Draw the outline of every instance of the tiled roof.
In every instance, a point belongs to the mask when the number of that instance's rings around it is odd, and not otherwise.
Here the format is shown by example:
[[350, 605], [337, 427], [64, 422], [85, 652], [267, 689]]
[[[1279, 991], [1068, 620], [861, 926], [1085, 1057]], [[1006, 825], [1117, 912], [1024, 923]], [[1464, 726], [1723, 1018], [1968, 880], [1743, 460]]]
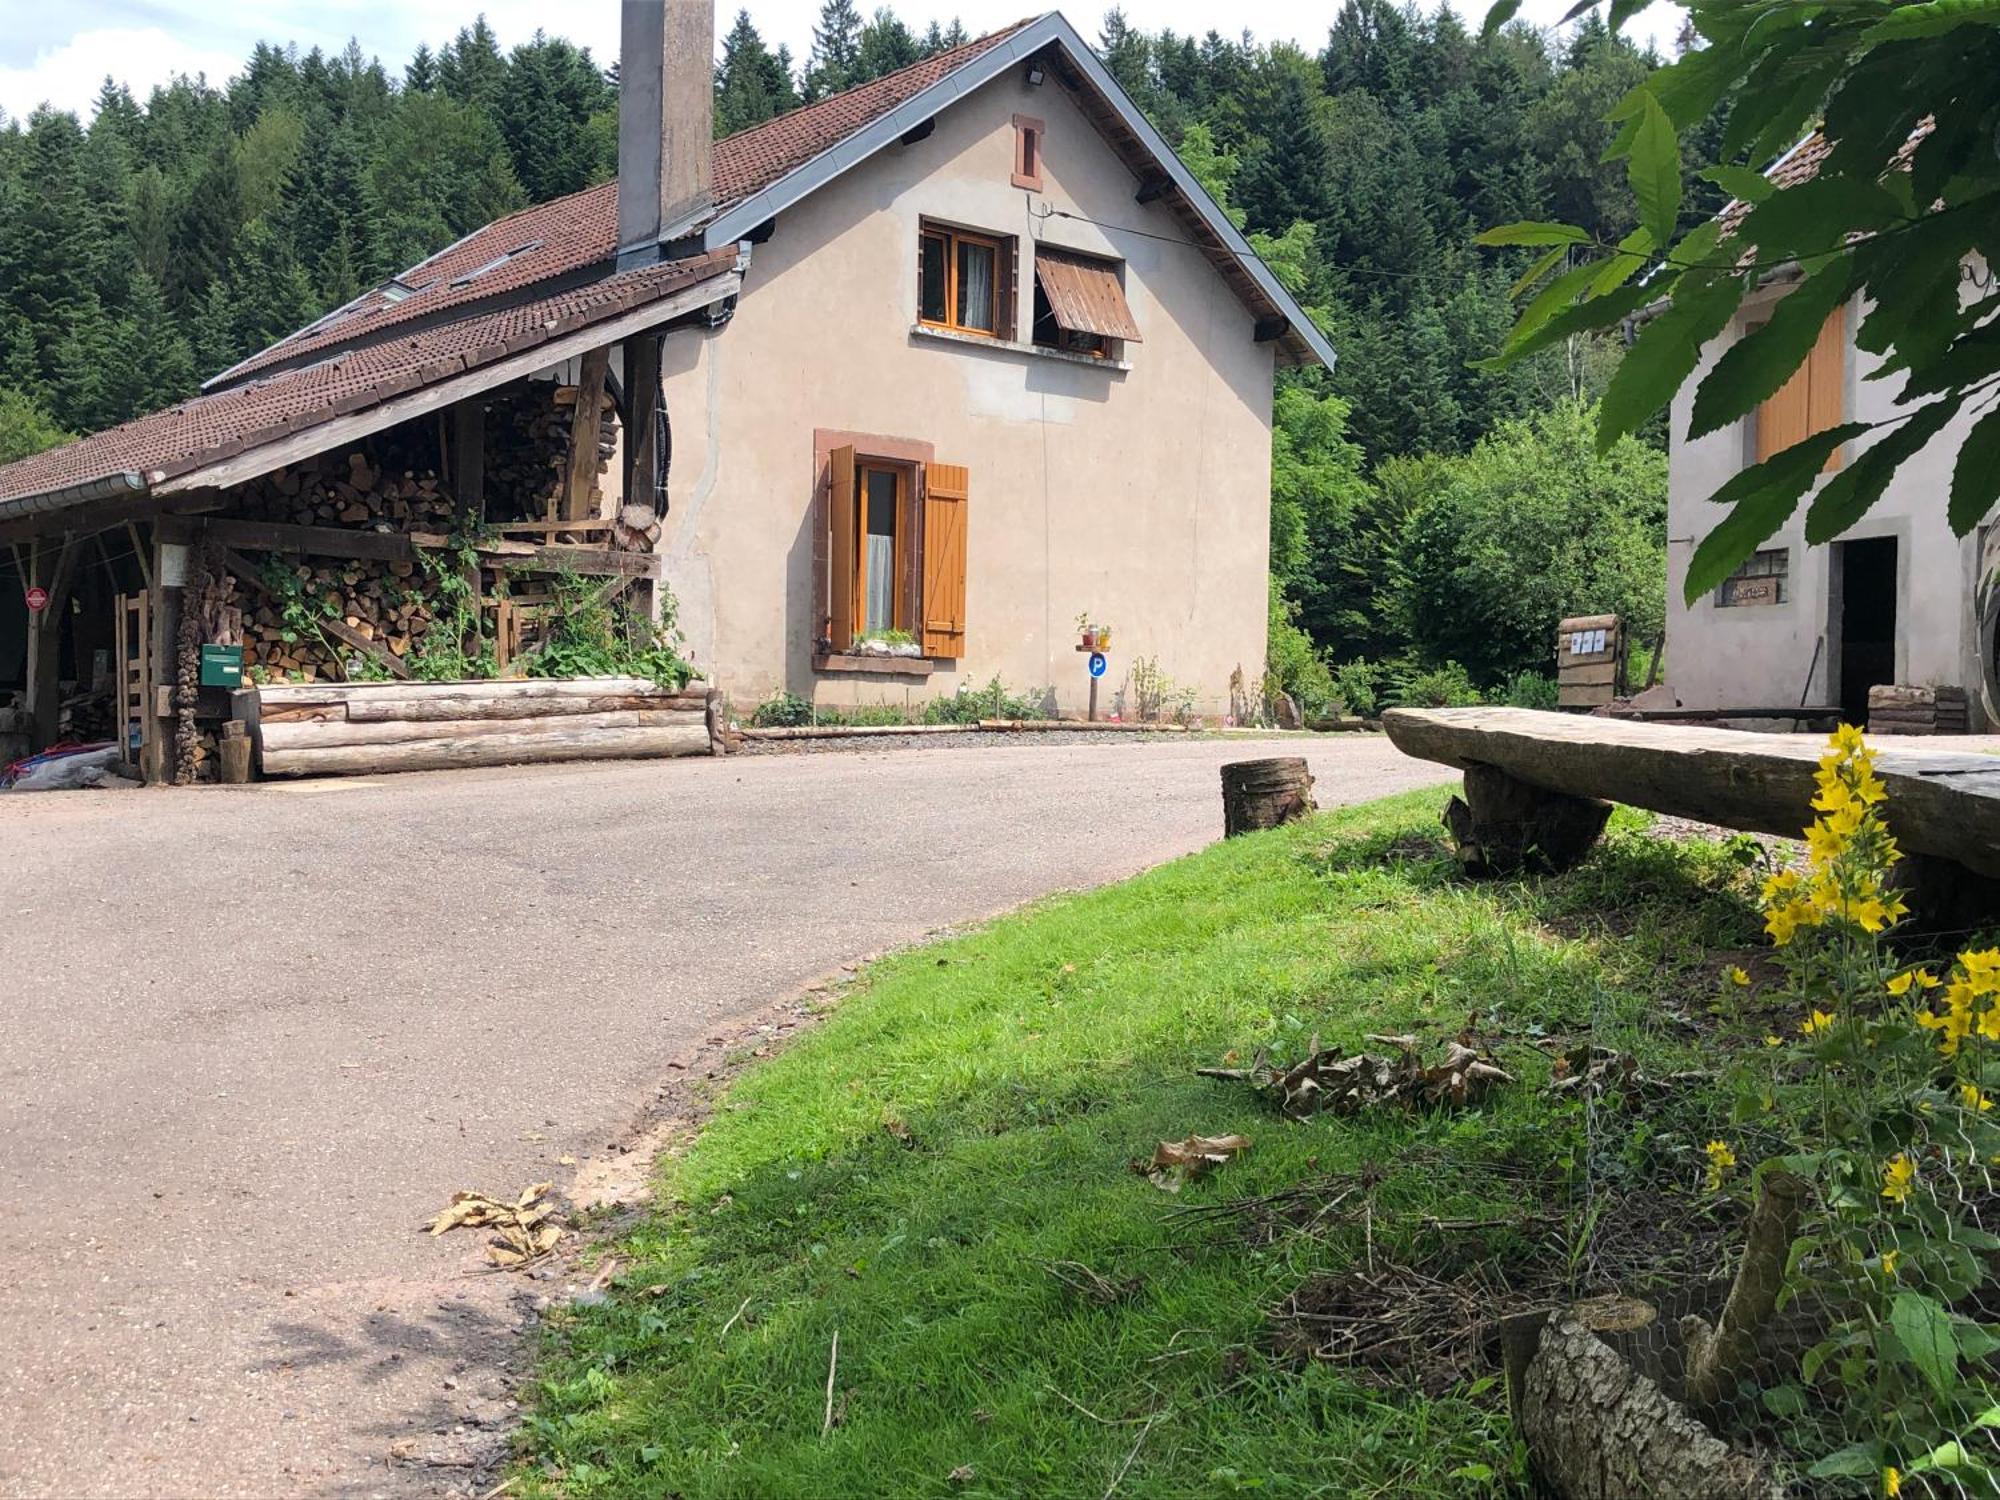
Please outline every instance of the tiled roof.
[[211, 464], [300, 430], [375, 406], [411, 391], [489, 364], [648, 304], [732, 268], [736, 252], [731, 247], [708, 255], [617, 274], [533, 301], [376, 342], [202, 396], [61, 447], [0, 467], [0, 504], [134, 472], [155, 483]]
[[[1820, 131], [1815, 131], [1776, 161], [1763, 175], [1779, 191], [1802, 185], [1816, 178], [1832, 149], [1832, 143]], [[1926, 117], [1913, 129], [1891, 160], [1889, 170], [1909, 170], [1912, 154], [1933, 129], [1933, 121]], [[1753, 206], [1739, 198], [1728, 203], [1718, 216], [1725, 239], [1733, 235]]]
[[[619, 313], [730, 268], [734, 250], [614, 275], [618, 188], [611, 181], [510, 215], [473, 233], [227, 371], [205, 395], [0, 469], [0, 505], [134, 472], [154, 482], [192, 471], [287, 434], [381, 402]], [[722, 140], [714, 146], [713, 187], [717, 212], [760, 191], [987, 52], [1029, 23], [1025, 20]], [[545, 280], [561, 288], [528, 304], [486, 311], [490, 304], [530, 295]]]
[[[379, 287], [234, 367], [222, 379], [235, 381], [272, 365], [371, 335], [376, 331], [608, 262], [617, 250], [617, 184], [612, 181], [517, 212], [475, 232], [385, 284], [394, 301]], [[715, 143], [712, 168], [715, 208], [720, 211], [756, 193], [977, 58], [1028, 23], [1022, 21], [816, 103], [792, 111]]]

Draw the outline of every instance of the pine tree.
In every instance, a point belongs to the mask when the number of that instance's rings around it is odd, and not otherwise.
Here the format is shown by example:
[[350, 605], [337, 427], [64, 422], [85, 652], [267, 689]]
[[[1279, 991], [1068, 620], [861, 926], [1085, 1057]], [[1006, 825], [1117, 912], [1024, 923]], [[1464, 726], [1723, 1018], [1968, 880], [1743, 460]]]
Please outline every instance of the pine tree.
[[1332, 153], [1315, 113], [1314, 100], [1297, 70], [1288, 70], [1281, 78], [1269, 116], [1263, 121], [1268, 134], [1248, 161], [1238, 185], [1238, 196], [1254, 227], [1280, 233], [1296, 220], [1318, 221], [1327, 210], [1327, 191], [1332, 165]]
[[[12, 196], [12, 211], [0, 217], [0, 297], [31, 330], [36, 346], [37, 369], [43, 378], [53, 381], [57, 374], [56, 348], [69, 333], [89, 334], [92, 322], [101, 323], [103, 310], [96, 291], [107, 253], [93, 208], [85, 160], [85, 137], [75, 117], [43, 107], [30, 116], [21, 162], [22, 188]], [[57, 418], [75, 423], [70, 409], [59, 402], [55, 408]], [[81, 376], [71, 375], [70, 387], [79, 389]]]
[[767, 48], [746, 10], [740, 10], [722, 44], [722, 58], [716, 74], [715, 125], [717, 136], [725, 136], [766, 121], [798, 104], [787, 64]]
[[856, 82], [863, 21], [853, 0], [823, 0], [819, 22], [813, 29], [813, 45], [806, 63], [803, 94], [808, 103], [842, 91]]
[[498, 98], [507, 70], [494, 33], [481, 14], [470, 28], [461, 29], [452, 43], [437, 56], [438, 86], [456, 102], [490, 109]]
[[134, 278], [126, 311], [113, 325], [112, 341], [120, 356], [105, 374], [103, 393], [106, 420], [116, 422], [164, 407], [189, 395], [195, 387], [193, 356], [187, 339], [171, 317], [165, 297], [152, 278], [141, 273]]
[[907, 26], [886, 7], [877, 9], [872, 18], [862, 29], [857, 50], [852, 82], [865, 82], [898, 70], [919, 60], [923, 54], [918, 42]]
[[533, 201], [544, 201], [586, 186], [615, 160], [615, 135], [609, 144], [592, 127], [593, 117], [614, 107], [616, 98], [586, 52], [537, 32], [532, 41], [514, 50], [493, 113], [506, 142], [518, 181]]
[[427, 44], [420, 43], [405, 71], [405, 90], [414, 93], [428, 93], [438, 88], [440, 80], [438, 62]]
[[166, 292], [171, 306], [183, 311], [199, 301], [209, 286], [223, 275], [234, 239], [243, 221], [241, 185], [233, 145], [226, 139], [218, 142], [175, 213], [169, 233], [170, 259], [167, 269]]

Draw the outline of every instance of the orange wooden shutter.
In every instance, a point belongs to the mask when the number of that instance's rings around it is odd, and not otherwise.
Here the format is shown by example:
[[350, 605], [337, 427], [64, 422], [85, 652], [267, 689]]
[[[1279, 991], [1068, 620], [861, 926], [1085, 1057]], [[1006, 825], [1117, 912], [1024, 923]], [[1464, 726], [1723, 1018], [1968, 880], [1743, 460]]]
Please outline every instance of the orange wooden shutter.
[[844, 445], [831, 451], [828, 496], [830, 542], [828, 562], [829, 582], [828, 635], [832, 651], [846, 651], [852, 644], [856, 617], [857, 509], [856, 497], [855, 448]]
[[1758, 409], [1756, 439], [1756, 460], [1762, 462], [1807, 437], [1809, 414], [1812, 361], [1810, 356], [1775, 394], [1766, 399]]
[[963, 466], [934, 463], [926, 466], [922, 645], [927, 656], [954, 659], [963, 657], [965, 643], [966, 555], [969, 470]]
[[[1809, 356], [1803, 373], [1808, 374], [1808, 432], [1817, 435], [1844, 422], [1844, 364], [1845, 330], [1844, 309], [1837, 307], [1827, 319]], [[1840, 454], [1837, 450], [1828, 457], [1823, 471], [1830, 472], [1840, 468]]]

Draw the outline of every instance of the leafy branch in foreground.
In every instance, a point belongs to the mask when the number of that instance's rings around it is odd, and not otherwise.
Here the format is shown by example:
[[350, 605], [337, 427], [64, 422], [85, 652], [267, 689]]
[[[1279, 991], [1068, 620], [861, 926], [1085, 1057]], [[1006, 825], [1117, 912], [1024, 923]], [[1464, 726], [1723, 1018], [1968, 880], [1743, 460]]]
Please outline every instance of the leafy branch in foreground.
[[[2000, 0], [1850, 0], [1837, 7], [1773, 0], [1682, 0], [1699, 45], [1631, 90], [1606, 116], [1619, 129], [1604, 159], [1625, 161], [1641, 225], [1614, 247], [1567, 223], [1521, 222], [1486, 230], [1480, 244], [1544, 249], [1515, 291], [1527, 300], [1494, 365], [1508, 365], [1575, 333], [1611, 329], [1644, 308], [1654, 308], [1603, 397], [1597, 441], [1605, 449], [1669, 403], [1752, 291], [1769, 278], [1796, 279], [1767, 322], [1735, 343], [1700, 380], [1687, 435], [1698, 438], [1750, 413], [1804, 363], [1827, 315], [1858, 295], [1864, 306], [1854, 343], [1882, 360], [1870, 379], [1903, 381], [1893, 398], [1907, 409], [1881, 422], [1853, 422], [1803, 440], [1738, 475], [1709, 498], [1730, 508], [1696, 552], [1685, 583], [1690, 602], [1715, 585], [1788, 521], [1840, 443], [1874, 437], [1858, 459], [1822, 487], [1807, 516], [1807, 541], [1827, 542], [1878, 503], [1895, 472], [1964, 409], [1979, 417], [1958, 457], [1946, 510], [1953, 532], [1967, 535], [2000, 498], [2000, 398], [1992, 395], [2000, 370], [2000, 294], [1989, 281], [1962, 295], [1968, 260], [2000, 265]], [[1673, 237], [1682, 201], [1680, 142], [1724, 104], [1729, 111], [1720, 154], [1729, 161], [1767, 162], [1818, 128], [1825, 154], [1812, 178], [1783, 187], [1743, 165], [1714, 166], [1702, 174], [1738, 199], [1725, 216]], [[1489, 33], [1512, 17], [1518, 0], [1499, 0], [1486, 17]], [[1614, 30], [1639, 8], [1632, 0], [1611, 0]], [[1566, 20], [1593, 9], [1597, 0], [1580, 0]]]

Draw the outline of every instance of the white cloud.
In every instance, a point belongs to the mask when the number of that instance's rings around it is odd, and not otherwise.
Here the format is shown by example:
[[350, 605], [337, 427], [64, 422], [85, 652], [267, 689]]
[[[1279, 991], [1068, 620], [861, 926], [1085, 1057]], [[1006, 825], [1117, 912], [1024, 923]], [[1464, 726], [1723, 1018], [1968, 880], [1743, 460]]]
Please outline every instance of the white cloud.
[[218, 87], [243, 66], [244, 53], [206, 45], [204, 39], [176, 37], [159, 27], [137, 28], [94, 28], [78, 31], [62, 44], [41, 50], [28, 66], [0, 67], [0, 106], [18, 119], [44, 102], [86, 117], [107, 74], [128, 85], [136, 98], [143, 102], [154, 86], [167, 83], [175, 74], [204, 74]]

